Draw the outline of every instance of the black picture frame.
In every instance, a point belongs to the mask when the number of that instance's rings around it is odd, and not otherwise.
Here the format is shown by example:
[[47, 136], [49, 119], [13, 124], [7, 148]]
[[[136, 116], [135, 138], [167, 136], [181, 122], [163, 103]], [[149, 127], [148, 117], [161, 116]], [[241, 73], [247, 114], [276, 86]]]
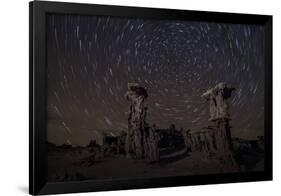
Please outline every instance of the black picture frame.
[[[30, 29], [29, 35], [30, 43], [30, 58], [30, 89], [29, 100], [30, 120], [29, 147], [30, 151], [29, 166], [29, 193], [33, 195], [42, 194], [72, 193], [98, 191], [147, 188], [164, 187], [226, 183], [258, 181], [272, 180], [272, 16], [266, 15], [241, 14], [198, 11], [175, 10], [167, 9], [144, 8], [117, 6], [100, 5], [69, 3], [34, 1], [29, 4], [30, 13], [29, 17]], [[265, 57], [266, 62], [264, 70], [265, 78], [265, 92], [264, 107], [265, 117], [264, 130], [266, 130], [264, 135], [265, 143], [265, 170], [262, 172], [248, 172], [229, 174], [223, 174], [192, 176], [185, 176], [145, 179], [115, 180], [98, 180], [75, 182], [47, 183], [46, 178], [46, 142], [47, 136], [46, 125], [47, 113], [46, 108], [47, 90], [46, 63], [48, 60], [46, 56], [46, 17], [47, 13], [86, 15], [136, 17], [155, 19], [170, 19], [196, 21], [198, 20], [202, 21], [232, 23], [249, 24], [257, 24], [264, 25], [266, 30]]]

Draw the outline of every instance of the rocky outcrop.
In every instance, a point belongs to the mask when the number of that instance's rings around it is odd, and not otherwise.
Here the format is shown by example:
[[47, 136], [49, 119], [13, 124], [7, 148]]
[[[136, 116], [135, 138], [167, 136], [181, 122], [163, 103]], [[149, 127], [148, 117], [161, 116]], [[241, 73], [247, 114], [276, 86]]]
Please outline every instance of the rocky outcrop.
[[159, 136], [157, 132], [156, 131], [155, 127], [150, 127], [146, 129], [144, 141], [144, 147], [145, 159], [151, 162], [155, 162], [159, 161], [160, 156], [159, 153], [159, 149], [158, 145], [159, 141]]
[[191, 151], [219, 152], [224, 152], [231, 151], [232, 149], [231, 135], [229, 122], [230, 120], [230, 116], [228, 110], [228, 101], [234, 88], [230, 87], [223, 83], [220, 83], [214, 87], [206, 91], [202, 96], [204, 98], [209, 102], [209, 107], [210, 107], [209, 111], [210, 115], [209, 121], [211, 121], [212, 125], [202, 129], [198, 131], [188, 131], [183, 134], [184, 136], [186, 145], [190, 148]]
[[230, 116], [228, 110], [228, 104], [227, 100], [229, 99], [234, 88], [227, 87], [224, 83], [220, 83], [214, 87], [208, 90], [202, 95], [209, 102], [210, 106], [209, 113], [210, 111], [210, 116], [209, 121], [211, 121], [212, 125], [197, 131], [185, 131], [183, 134], [185, 141], [186, 147], [192, 152], [204, 152], [212, 155], [215, 159], [223, 161], [223, 167], [226, 167], [227, 169], [232, 168], [233, 171], [238, 171], [240, 170], [239, 166], [235, 160], [232, 146], [230, 126], [229, 122], [230, 120]]
[[128, 90], [125, 95], [126, 99], [129, 101], [130, 105], [129, 104], [128, 123], [128, 132], [127, 134], [125, 147], [126, 149], [126, 153], [128, 157], [134, 157], [138, 159], [144, 158], [145, 148], [144, 150], [145, 144], [145, 134], [146, 124], [145, 120], [146, 116], [147, 108], [146, 100], [148, 96], [147, 91], [137, 83], [129, 83], [128, 86]]
[[190, 151], [211, 152], [217, 153], [222, 152], [224, 152], [232, 150], [232, 145], [230, 133], [230, 129], [229, 125], [227, 121], [219, 121], [213, 126], [209, 126], [200, 130], [194, 131], [188, 131], [184, 132], [184, 137], [186, 146], [190, 149]]
[[154, 162], [159, 161], [159, 149], [158, 145], [159, 141], [159, 137], [154, 126], [150, 127], [146, 121], [147, 107], [146, 100], [148, 96], [147, 92], [145, 88], [136, 83], [128, 83], [128, 90], [125, 95], [126, 99], [130, 102], [128, 116], [128, 130], [125, 143], [125, 149], [127, 157], [139, 159], [144, 159], [150, 162]]
[[212, 121], [229, 119], [228, 104], [228, 99], [229, 99], [231, 95], [233, 90], [235, 90], [236, 89], [232, 87], [228, 87], [225, 83], [219, 83], [219, 84], [215, 86], [215, 87], [208, 90], [203, 94], [202, 93], [202, 97], [206, 99], [209, 103], [210, 108], [209, 110], [210, 116], [209, 120]]

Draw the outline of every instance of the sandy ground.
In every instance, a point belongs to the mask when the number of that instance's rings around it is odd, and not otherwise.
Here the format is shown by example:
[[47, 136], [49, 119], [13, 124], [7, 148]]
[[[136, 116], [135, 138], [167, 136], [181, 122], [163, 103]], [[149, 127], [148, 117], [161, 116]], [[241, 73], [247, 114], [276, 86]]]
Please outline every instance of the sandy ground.
[[129, 159], [122, 155], [114, 155], [94, 160], [88, 158], [92, 156], [87, 150], [75, 151], [69, 150], [67, 151], [55, 152], [49, 153], [48, 160], [48, 171], [49, 175], [48, 178], [49, 182], [58, 181], [66, 181], [95, 179], [124, 178], [137, 178], [170, 176], [191, 175], [198, 174], [221, 173], [225, 172], [229, 173], [233, 172], [237, 172], [237, 168], [231, 166], [227, 163], [224, 163], [228, 160], [221, 160], [217, 158], [211, 158], [208, 154], [196, 153], [186, 154], [179, 159], [175, 160], [176, 159], [171, 160], [167, 159], [161, 161], [157, 163], [150, 163], [145, 161]]

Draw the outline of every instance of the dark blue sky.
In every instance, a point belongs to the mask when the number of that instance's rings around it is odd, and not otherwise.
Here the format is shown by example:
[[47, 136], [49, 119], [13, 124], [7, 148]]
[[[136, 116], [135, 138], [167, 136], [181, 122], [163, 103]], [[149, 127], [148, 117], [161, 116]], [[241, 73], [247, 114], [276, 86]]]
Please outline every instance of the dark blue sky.
[[209, 124], [208, 119], [208, 104], [200, 96], [208, 89], [220, 82], [224, 82], [237, 88], [230, 102], [231, 123], [233, 136], [252, 138], [263, 134], [264, 99], [264, 30], [262, 26], [255, 25], [196, 22], [163, 20], [131, 19], [125, 18], [65, 15], [49, 15], [47, 20], [48, 52], [48, 135], [49, 140], [58, 144], [69, 143], [83, 145], [103, 131], [116, 133], [127, 128], [127, 117], [125, 113], [128, 109], [128, 103], [124, 98], [128, 82], [137, 82], [147, 88], [149, 109], [148, 114], [148, 122], [162, 128], [167, 128], [172, 122], [179, 128], [197, 130]]

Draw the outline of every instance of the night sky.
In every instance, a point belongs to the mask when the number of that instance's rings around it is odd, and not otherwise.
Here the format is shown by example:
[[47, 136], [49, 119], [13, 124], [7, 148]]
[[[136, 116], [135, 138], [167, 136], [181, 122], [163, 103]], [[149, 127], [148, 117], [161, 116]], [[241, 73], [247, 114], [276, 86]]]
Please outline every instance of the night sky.
[[233, 137], [252, 138], [263, 135], [264, 103], [264, 27], [256, 25], [212, 23], [164, 20], [133, 19], [127, 18], [86, 16], [65, 15], [49, 15], [47, 19], [48, 59], [48, 141], [58, 144], [68, 143], [75, 145], [86, 145], [90, 140], [98, 137], [103, 132], [114, 134], [127, 130], [127, 113], [129, 104], [124, 97], [129, 82], [137, 82], [148, 89], [148, 121], [150, 125], [155, 124], [160, 128], [168, 128], [172, 122], [178, 128], [197, 130], [209, 124], [208, 119], [209, 104], [200, 96], [208, 89], [220, 82], [224, 82], [236, 88], [230, 101], [230, 108], [232, 132]]

